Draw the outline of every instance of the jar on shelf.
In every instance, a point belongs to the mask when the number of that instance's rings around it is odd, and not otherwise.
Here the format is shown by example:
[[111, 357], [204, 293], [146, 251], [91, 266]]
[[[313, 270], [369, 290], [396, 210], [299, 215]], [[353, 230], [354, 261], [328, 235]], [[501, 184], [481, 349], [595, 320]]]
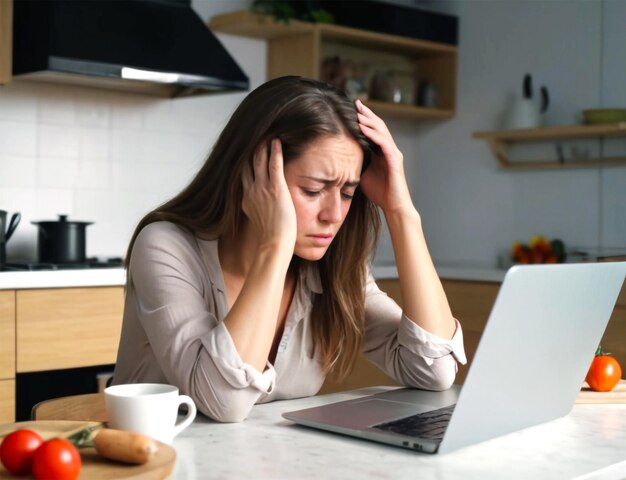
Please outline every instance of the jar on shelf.
[[419, 86], [418, 100], [417, 105], [430, 108], [435, 108], [439, 106], [440, 99], [439, 98], [439, 89], [435, 83], [423, 79]]
[[370, 98], [391, 103], [404, 104], [414, 104], [415, 100], [415, 78], [412, 72], [405, 70], [390, 69], [378, 71], [373, 75], [370, 88]]

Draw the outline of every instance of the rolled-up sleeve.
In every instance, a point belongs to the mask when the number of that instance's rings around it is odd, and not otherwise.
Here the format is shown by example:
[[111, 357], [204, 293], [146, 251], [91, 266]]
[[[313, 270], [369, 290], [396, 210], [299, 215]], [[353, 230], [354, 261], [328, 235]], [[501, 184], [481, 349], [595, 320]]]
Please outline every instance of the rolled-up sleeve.
[[269, 363], [264, 373], [242, 361], [228, 331], [211, 307], [211, 300], [204, 297], [206, 286], [202, 280], [200, 270], [194, 267], [198, 262], [197, 254], [186, 244], [184, 235], [164, 235], [161, 229], [158, 236], [149, 224], [139, 235], [134, 246], [130, 266], [133, 294], [136, 298], [136, 315], [146, 335], [155, 360], [169, 383], [178, 386], [181, 392], [191, 396], [202, 413], [217, 421], [235, 422], [244, 420], [261, 394], [272, 392], [277, 374]]
[[463, 343], [463, 335], [460, 323], [456, 320], [456, 329], [452, 339], [444, 339], [423, 329], [406, 316], [396, 302], [379, 289], [370, 274], [366, 290], [366, 299], [365, 330], [363, 346], [363, 355], [402, 385], [431, 390], [445, 390], [453, 384], [458, 368], [458, 363], [465, 364], [466, 358]]

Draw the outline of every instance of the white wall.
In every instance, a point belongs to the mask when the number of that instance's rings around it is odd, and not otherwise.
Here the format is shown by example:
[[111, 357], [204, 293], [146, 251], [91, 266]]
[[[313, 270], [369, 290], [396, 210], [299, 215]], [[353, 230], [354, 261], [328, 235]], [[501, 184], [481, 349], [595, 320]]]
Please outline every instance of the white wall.
[[[612, 247], [626, 251], [626, 167], [561, 171], [540, 170], [524, 172], [500, 171], [485, 142], [472, 139], [472, 132], [498, 129], [505, 106], [513, 94], [520, 91], [524, 73], [533, 73], [536, 86], [547, 85], [553, 100], [544, 120], [547, 125], [574, 124], [581, 109], [599, 107], [626, 107], [626, 1], [614, 0], [600, 2], [566, 1], [438, 0], [417, 5], [458, 15], [460, 26], [460, 52], [457, 93], [457, 116], [449, 122], [393, 126], [401, 134], [414, 198], [422, 214], [432, 256], [440, 263], [459, 263], [495, 267], [499, 253], [506, 252], [514, 240], [526, 241], [535, 233], [561, 238], [569, 245], [583, 248]], [[381, 260], [389, 260], [389, 249], [379, 253]], [[621, 143], [622, 157], [626, 148], [625, 138]], [[529, 147], [517, 153], [532, 153]]]
[[[520, 88], [523, 73], [532, 72], [538, 84], [547, 84], [554, 98], [546, 120], [550, 123], [573, 123], [576, 111], [593, 106], [626, 106], [626, 36], [626, 2], [616, 0], [593, 1], [433, 1], [417, 5], [449, 11], [460, 17], [460, 54], [457, 115], [452, 121], [438, 122], [388, 121], [405, 156], [413, 196], [422, 214], [431, 250], [437, 262], [493, 266], [499, 253], [515, 239], [526, 239], [535, 232], [559, 237], [576, 246], [626, 246], [626, 168], [580, 170], [565, 172], [537, 171], [524, 173], [499, 171], [485, 143], [471, 139], [472, 132], [497, 128], [500, 115], [509, 95]], [[95, 221], [88, 229], [88, 255], [109, 256], [122, 255], [136, 222], [143, 214], [182, 188], [202, 162], [226, 119], [245, 94], [231, 94], [171, 100], [82, 88], [16, 82], [0, 89], [0, 209], [23, 212], [22, 223], [8, 245], [9, 259], [35, 259], [36, 231], [30, 220], [54, 219], [63, 212], [75, 219]], [[265, 79], [265, 43], [260, 41], [219, 34], [221, 40], [250, 77], [253, 89]], [[245, 8], [249, 0], [194, 0], [194, 7], [204, 19], [221, 12]], [[392, 258], [388, 239], [384, 239], [378, 257], [382, 263]], [[610, 56], [616, 63], [605, 61]]]

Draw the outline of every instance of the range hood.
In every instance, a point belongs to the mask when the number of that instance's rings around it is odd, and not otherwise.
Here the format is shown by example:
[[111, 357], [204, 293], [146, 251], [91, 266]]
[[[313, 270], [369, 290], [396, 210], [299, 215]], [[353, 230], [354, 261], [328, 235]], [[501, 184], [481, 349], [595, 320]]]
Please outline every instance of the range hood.
[[249, 79], [191, 7], [190, 0], [14, 0], [13, 47], [13, 78], [89, 86], [169, 97], [203, 94], [227, 91], [248, 90]]

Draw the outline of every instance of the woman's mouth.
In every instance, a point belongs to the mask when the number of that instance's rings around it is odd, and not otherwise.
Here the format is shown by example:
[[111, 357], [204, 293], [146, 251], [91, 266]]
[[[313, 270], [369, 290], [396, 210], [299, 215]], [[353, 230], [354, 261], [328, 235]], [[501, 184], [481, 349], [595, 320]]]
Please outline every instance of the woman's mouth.
[[320, 246], [326, 246], [330, 244], [333, 238], [333, 234], [316, 234], [312, 235], [307, 236], [312, 239], [313, 243]]

